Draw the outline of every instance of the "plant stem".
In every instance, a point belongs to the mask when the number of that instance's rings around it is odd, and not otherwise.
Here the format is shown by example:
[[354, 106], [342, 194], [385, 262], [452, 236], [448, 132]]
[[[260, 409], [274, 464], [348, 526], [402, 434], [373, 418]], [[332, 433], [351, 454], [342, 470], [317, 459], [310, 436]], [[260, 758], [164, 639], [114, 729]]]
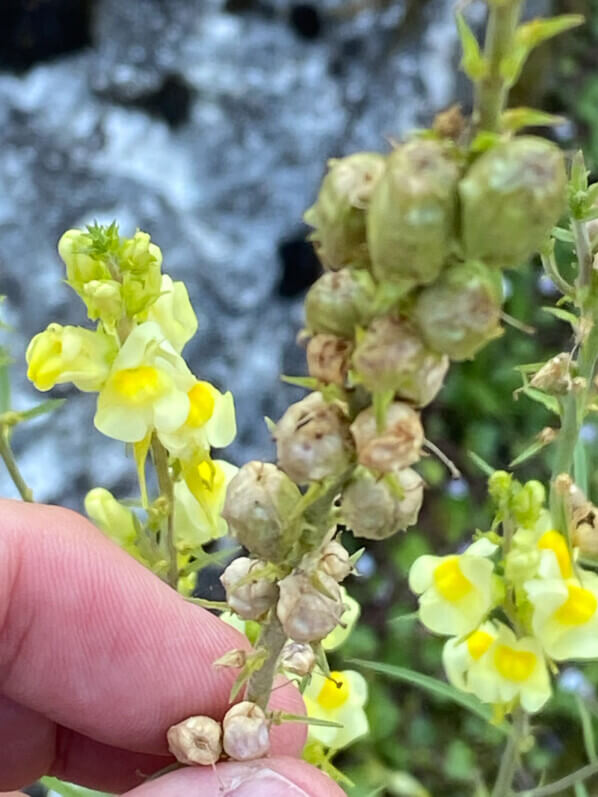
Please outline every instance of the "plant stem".
[[32, 491], [26, 483], [19, 469], [10, 444], [7, 427], [0, 427], [0, 457], [2, 458], [11, 478], [24, 502], [33, 502], [34, 500]]
[[519, 759], [519, 747], [525, 731], [527, 723], [527, 717], [524, 711], [520, 708], [515, 711], [512, 726], [511, 733], [503, 753], [497, 778], [492, 792], [491, 797], [509, 797], [512, 793], [511, 789], [514, 777], [517, 770]]
[[255, 703], [265, 710], [269, 701], [280, 654], [286, 641], [286, 636], [275, 610], [272, 610], [270, 617], [263, 626], [256, 647], [257, 649], [264, 648], [268, 653], [268, 657], [260, 669], [253, 673], [248, 682], [246, 699]]
[[509, 0], [501, 4], [491, 2], [484, 48], [484, 55], [488, 65], [488, 71], [485, 77], [480, 80], [476, 88], [474, 118], [475, 128], [488, 131], [500, 132], [500, 117], [507, 103], [509, 87], [501, 71], [502, 62], [511, 49], [514, 35], [520, 16], [522, 0]]
[[175, 589], [177, 588], [179, 571], [178, 572], [177, 552], [174, 539], [174, 489], [168, 465], [168, 453], [154, 432], [151, 443], [153, 460], [161, 496], [166, 501], [167, 513], [163, 531], [165, 535], [166, 549], [168, 556], [168, 570], [167, 579], [169, 584]]
[[593, 763], [585, 766], [573, 773], [559, 780], [536, 789], [515, 793], [515, 797], [548, 797], [551, 795], [561, 794], [565, 792], [570, 788], [594, 775], [598, 774], [598, 763]]

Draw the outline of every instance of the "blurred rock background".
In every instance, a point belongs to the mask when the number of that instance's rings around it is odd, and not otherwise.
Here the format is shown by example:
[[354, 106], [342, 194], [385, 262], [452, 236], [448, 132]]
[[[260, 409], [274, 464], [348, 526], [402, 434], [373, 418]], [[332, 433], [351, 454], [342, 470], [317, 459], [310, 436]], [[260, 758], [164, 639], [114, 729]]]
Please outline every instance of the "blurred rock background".
[[[388, 139], [430, 123], [434, 113], [463, 94], [450, 0], [334, 0], [308, 3], [268, 0], [3, 0], [0, 12], [0, 294], [7, 294], [4, 317], [15, 329], [9, 340], [14, 359], [14, 406], [29, 406], [36, 398], [24, 377], [25, 343], [50, 321], [78, 324], [84, 320], [78, 300], [62, 282], [63, 271], [55, 250], [58, 237], [68, 227], [116, 219], [126, 234], [140, 226], [163, 248], [166, 271], [186, 281], [200, 320], [200, 333], [185, 352], [196, 373], [235, 393], [240, 434], [229, 456], [238, 461], [272, 454], [263, 415], [278, 417], [295, 393], [279, 383], [279, 373], [302, 373], [304, 356], [293, 340], [302, 322], [301, 299], [319, 270], [300, 219], [315, 195], [328, 158], [361, 149], [388, 149]], [[97, 483], [126, 493], [132, 473], [117, 443], [104, 439], [92, 428], [94, 398], [59, 388], [52, 394], [69, 397], [65, 409], [18, 432], [14, 441], [22, 469], [37, 498], [79, 507], [82, 493]], [[0, 471], [0, 494], [15, 493]]]

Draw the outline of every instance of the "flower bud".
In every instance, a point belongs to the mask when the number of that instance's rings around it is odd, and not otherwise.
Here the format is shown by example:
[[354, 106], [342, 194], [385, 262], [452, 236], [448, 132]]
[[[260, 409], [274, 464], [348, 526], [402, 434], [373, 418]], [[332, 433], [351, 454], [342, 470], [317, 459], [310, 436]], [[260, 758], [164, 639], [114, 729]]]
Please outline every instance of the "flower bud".
[[94, 488], [88, 492], [85, 498], [85, 509], [89, 517], [105, 534], [122, 547], [127, 547], [135, 542], [137, 535], [137, 529], [134, 515], [132, 511], [118, 502], [116, 498], [105, 488]]
[[30, 341], [26, 354], [28, 366], [27, 376], [39, 390], [46, 391], [58, 384], [71, 382], [82, 391], [88, 392], [100, 390], [109, 375], [111, 364], [117, 353], [117, 346], [113, 339], [100, 330], [95, 331], [73, 326], [64, 327], [52, 322], [44, 332], [39, 333]]
[[342, 582], [353, 570], [353, 566], [348, 552], [343, 545], [335, 540], [331, 540], [322, 550], [318, 565], [319, 570], [325, 573], [337, 582]]
[[378, 430], [374, 411], [371, 407], [361, 412], [350, 427], [355, 440], [360, 464], [379, 472], [389, 472], [407, 467], [419, 460], [424, 440], [424, 435], [419, 414], [408, 405], [401, 402], [394, 402], [387, 408], [385, 425], [382, 430]]
[[386, 158], [378, 153], [361, 152], [341, 159], [330, 159], [328, 173], [324, 179], [316, 202], [304, 215], [305, 222], [316, 229], [310, 236], [317, 254], [325, 267], [336, 270], [348, 265], [366, 266], [369, 261], [366, 239], [365, 211], [374, 186], [384, 170]]
[[344, 490], [342, 496], [341, 514], [343, 522], [350, 528], [355, 536], [376, 540], [383, 539], [416, 524], [423, 500], [423, 480], [413, 469], [394, 470], [391, 474], [396, 483], [396, 490], [383, 478], [376, 478], [369, 470], [361, 469]]
[[223, 720], [223, 744], [224, 750], [229, 757], [235, 760], [242, 761], [252, 760], [267, 755], [270, 749], [269, 726], [264, 711], [256, 704], [249, 701], [244, 701], [231, 707], [226, 714]]
[[565, 208], [567, 179], [563, 154], [556, 145], [544, 139], [531, 136], [520, 136], [495, 146], [481, 155], [473, 164], [460, 185], [462, 212], [463, 243], [467, 257], [482, 260], [490, 265], [502, 267], [515, 267], [524, 262], [542, 246]]
[[194, 716], [170, 727], [167, 732], [168, 747], [173, 756], [181, 763], [185, 765], [202, 765], [206, 766], [214, 764], [218, 761], [222, 753], [221, 737], [222, 731], [220, 724], [210, 717], [204, 716]]
[[277, 448], [278, 464], [295, 483], [305, 484], [311, 481], [318, 481], [341, 472], [349, 465], [353, 450], [348, 420], [337, 403], [325, 401], [320, 392], [314, 392], [289, 407], [276, 426], [274, 434]]
[[82, 285], [81, 296], [88, 310], [88, 317], [92, 320], [101, 319], [107, 326], [113, 326], [122, 317], [124, 310], [121, 292], [121, 284], [114, 280], [92, 280]]
[[226, 590], [227, 601], [231, 609], [237, 613], [243, 620], [256, 620], [262, 617], [275, 603], [278, 595], [276, 585], [271, 581], [259, 576], [259, 571], [266, 566], [265, 562], [244, 557], [239, 557], [229, 564], [219, 579]]
[[367, 236], [374, 274], [381, 280], [411, 281], [415, 284], [428, 284], [437, 278], [449, 250], [455, 227], [459, 170], [455, 159], [450, 156], [450, 148], [445, 144], [434, 140], [414, 139], [394, 151], [389, 157], [387, 167], [373, 192], [367, 217]]
[[356, 374], [365, 387], [372, 392], [379, 391], [389, 391], [396, 392], [402, 397], [420, 406], [424, 406], [431, 402], [440, 390], [449, 365], [449, 357], [434, 352], [425, 345], [410, 322], [389, 317], [374, 320], [355, 349], [353, 363]]
[[492, 339], [500, 334], [500, 314], [503, 295], [501, 274], [479, 262], [470, 261], [454, 265], [444, 271], [435, 283], [423, 289], [416, 300], [413, 312], [413, 318], [426, 344], [435, 351], [448, 355], [451, 359], [459, 361], [473, 358], [476, 352]]
[[353, 345], [349, 340], [333, 335], [321, 333], [311, 338], [307, 346], [307, 362], [309, 374], [320, 382], [344, 386], [349, 368]]
[[222, 515], [227, 522], [232, 535], [253, 554], [269, 561], [280, 562], [288, 555], [300, 532], [298, 520], [289, 520], [296, 505], [301, 499], [301, 492], [285, 473], [272, 464], [255, 461], [251, 461], [243, 466], [229, 484]]
[[281, 665], [284, 670], [303, 677], [311, 673], [314, 668], [316, 661], [315, 654], [311, 646], [307, 643], [295, 642], [286, 642], [281, 655]]
[[340, 272], [323, 274], [310, 288], [305, 299], [305, 315], [307, 328], [312, 334], [321, 332], [349, 338], [353, 338], [356, 325], [364, 325], [372, 318], [374, 310], [375, 285], [369, 272], [347, 269]]
[[107, 265], [93, 250], [93, 241], [89, 233], [84, 230], [70, 229], [63, 234], [58, 244], [59, 255], [66, 265], [67, 281], [77, 292], [81, 292], [84, 285], [91, 281], [97, 281], [110, 280], [112, 276]]
[[311, 578], [303, 572], [294, 572], [279, 582], [280, 595], [277, 607], [277, 614], [287, 636], [295, 642], [311, 642], [323, 640], [338, 624], [344, 611], [340, 589], [336, 581], [325, 573], [318, 572], [319, 585], [315, 586]]

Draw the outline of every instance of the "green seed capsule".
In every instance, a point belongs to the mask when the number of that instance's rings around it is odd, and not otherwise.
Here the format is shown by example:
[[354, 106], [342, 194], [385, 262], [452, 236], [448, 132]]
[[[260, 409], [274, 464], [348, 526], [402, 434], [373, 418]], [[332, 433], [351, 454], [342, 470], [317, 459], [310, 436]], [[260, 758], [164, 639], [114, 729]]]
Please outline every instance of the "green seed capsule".
[[329, 171], [323, 181], [316, 203], [305, 212], [304, 221], [315, 229], [310, 238], [321, 261], [326, 268], [336, 270], [347, 266], [368, 267], [369, 261], [366, 239], [365, 210], [373, 189], [384, 170], [386, 159], [382, 154], [363, 152], [340, 159], [330, 159]]
[[434, 284], [423, 289], [416, 300], [413, 311], [413, 318], [426, 344], [432, 349], [458, 361], [469, 359], [490, 340], [500, 334], [500, 313], [503, 296], [501, 273], [477, 261], [468, 261], [451, 266], [445, 270]]
[[446, 145], [436, 141], [416, 139], [409, 142], [391, 154], [385, 171], [372, 194], [367, 219], [367, 236], [374, 273], [380, 280], [411, 281], [415, 284], [427, 284], [436, 279], [444, 263], [454, 234], [457, 204], [458, 166]]
[[491, 265], [501, 267], [515, 267], [524, 262], [541, 247], [565, 208], [567, 179], [563, 154], [555, 144], [538, 137], [522, 136], [496, 146], [481, 155], [471, 167], [460, 185], [462, 207], [463, 243], [467, 257], [482, 260]]
[[437, 353], [428, 348], [418, 334], [417, 330], [409, 321], [396, 319], [391, 317], [383, 317], [373, 321], [356, 347], [353, 357], [353, 367], [360, 381], [371, 392], [386, 392], [391, 391], [419, 406], [424, 406], [432, 401], [441, 388], [449, 365], [449, 357]]
[[332, 334], [342, 337], [353, 338], [355, 326], [365, 324], [373, 316], [376, 287], [368, 272], [348, 269], [343, 271], [326, 273], [313, 284], [305, 297], [305, 313], [307, 329], [313, 334], [320, 332]]

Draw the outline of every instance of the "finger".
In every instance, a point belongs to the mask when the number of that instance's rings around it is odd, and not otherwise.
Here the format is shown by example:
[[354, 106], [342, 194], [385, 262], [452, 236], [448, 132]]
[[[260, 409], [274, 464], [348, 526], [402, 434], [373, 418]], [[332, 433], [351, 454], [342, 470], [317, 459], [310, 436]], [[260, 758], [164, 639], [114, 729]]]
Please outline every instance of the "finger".
[[[211, 662], [230, 649], [247, 645], [246, 639], [212, 615], [188, 603], [103, 536], [90, 522], [67, 510], [0, 501], [0, 691], [15, 702], [99, 742], [140, 752], [166, 755], [165, 732], [170, 725], [193, 714], [224, 715], [234, 672], [213, 669]], [[296, 753], [304, 741], [304, 728], [287, 725], [274, 730], [277, 748]], [[293, 713], [301, 712], [301, 701], [293, 687], [276, 692], [276, 706]]]
[[302, 761], [290, 758], [281, 757], [264, 759], [244, 764], [234, 763], [223, 763], [212, 769], [205, 767], [185, 768], [145, 784], [127, 793], [126, 797], [179, 797], [183, 794], [187, 797], [202, 797], [219, 794], [223, 797], [344, 797], [344, 792], [323, 773]]

